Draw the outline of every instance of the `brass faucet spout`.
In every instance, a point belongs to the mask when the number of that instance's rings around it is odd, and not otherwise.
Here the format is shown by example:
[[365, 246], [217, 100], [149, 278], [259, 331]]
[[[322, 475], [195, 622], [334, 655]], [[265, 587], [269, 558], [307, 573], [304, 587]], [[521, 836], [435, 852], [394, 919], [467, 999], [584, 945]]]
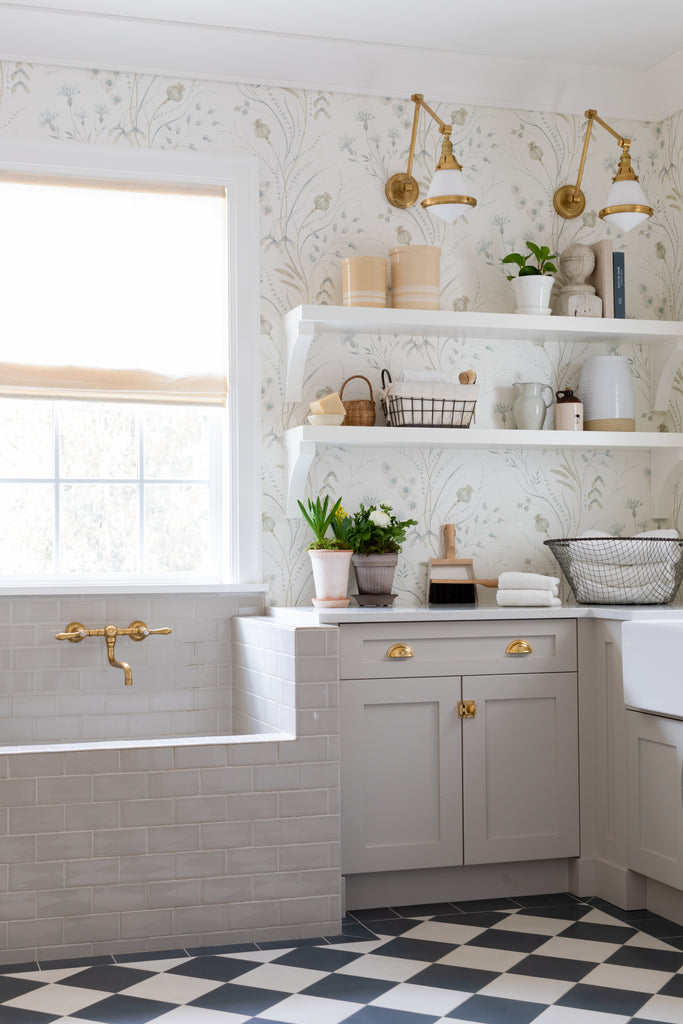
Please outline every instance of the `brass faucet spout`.
[[129, 664], [125, 662], [120, 661], [115, 658], [115, 645], [118, 632], [117, 627], [111, 625], [107, 625], [104, 630], [105, 640], [107, 647], [107, 653], [109, 664], [113, 667], [122, 669], [124, 672], [124, 685], [132, 685], [132, 672]]

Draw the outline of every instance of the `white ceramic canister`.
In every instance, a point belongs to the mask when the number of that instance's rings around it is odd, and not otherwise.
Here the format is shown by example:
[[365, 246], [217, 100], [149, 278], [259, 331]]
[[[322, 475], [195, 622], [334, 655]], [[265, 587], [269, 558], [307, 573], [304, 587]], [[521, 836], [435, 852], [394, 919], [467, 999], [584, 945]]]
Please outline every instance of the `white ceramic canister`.
[[391, 268], [392, 306], [396, 308], [440, 309], [440, 265], [441, 251], [439, 247], [424, 245], [405, 245], [392, 248], [389, 252]]
[[578, 394], [584, 405], [584, 430], [635, 431], [634, 395], [630, 369], [627, 358], [622, 356], [603, 355], [588, 357], [584, 362], [578, 389]]
[[564, 389], [556, 392], [555, 421], [555, 430], [562, 430], [583, 431], [583, 404], [574, 394], [573, 389]]
[[366, 307], [381, 308], [386, 307], [386, 287], [387, 261], [385, 257], [354, 256], [341, 259], [342, 283], [342, 305], [349, 307]]

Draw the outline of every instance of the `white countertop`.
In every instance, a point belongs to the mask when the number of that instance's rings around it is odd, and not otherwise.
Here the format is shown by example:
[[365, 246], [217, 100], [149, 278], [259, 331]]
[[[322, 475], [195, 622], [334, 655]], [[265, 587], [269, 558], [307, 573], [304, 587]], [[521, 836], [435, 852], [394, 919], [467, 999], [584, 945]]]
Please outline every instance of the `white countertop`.
[[268, 616], [290, 625], [304, 627], [370, 622], [419, 622], [483, 620], [504, 620], [538, 618], [591, 618], [616, 620], [671, 619], [683, 619], [683, 605], [581, 605], [571, 604], [550, 608], [526, 607], [502, 608], [494, 604], [481, 603], [475, 606], [441, 605], [407, 607], [363, 608], [355, 606], [344, 608], [317, 609], [311, 606], [293, 607], [270, 607]]

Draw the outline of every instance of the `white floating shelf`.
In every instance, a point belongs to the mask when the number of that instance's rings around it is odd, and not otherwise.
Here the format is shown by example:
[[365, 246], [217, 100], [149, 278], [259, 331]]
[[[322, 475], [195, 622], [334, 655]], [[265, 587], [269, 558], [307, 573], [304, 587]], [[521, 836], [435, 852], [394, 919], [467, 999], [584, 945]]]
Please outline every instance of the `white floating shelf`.
[[287, 431], [285, 435], [288, 459], [288, 482], [287, 515], [294, 518], [300, 514], [295, 500], [303, 495], [310, 466], [318, 450], [324, 446], [381, 448], [447, 448], [491, 450], [514, 449], [556, 450], [567, 449], [610, 449], [651, 451], [652, 455], [653, 514], [662, 513], [665, 488], [683, 460], [683, 434], [665, 433], [591, 431], [580, 432], [547, 430], [469, 429], [403, 427], [320, 427], [300, 426]]
[[288, 312], [284, 319], [287, 342], [287, 372], [285, 399], [292, 402], [301, 401], [305, 365], [311, 343], [316, 336], [326, 333], [368, 333], [463, 338], [469, 340], [500, 341], [542, 341], [622, 343], [639, 343], [657, 345], [657, 350], [652, 359], [652, 383], [653, 411], [666, 412], [671, 383], [683, 357], [683, 322], [618, 319], [541, 316], [493, 313], [303, 305]]

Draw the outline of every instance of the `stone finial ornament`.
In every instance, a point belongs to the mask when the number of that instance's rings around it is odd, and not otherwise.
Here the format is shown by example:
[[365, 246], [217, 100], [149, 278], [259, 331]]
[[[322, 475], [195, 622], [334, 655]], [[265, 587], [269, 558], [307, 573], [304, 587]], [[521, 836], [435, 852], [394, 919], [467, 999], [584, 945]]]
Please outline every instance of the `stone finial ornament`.
[[595, 255], [590, 246], [574, 242], [560, 254], [560, 270], [565, 282], [561, 289], [553, 310], [554, 315], [589, 317], [602, 317], [602, 299], [595, 294], [595, 288], [585, 283], [595, 267]]

